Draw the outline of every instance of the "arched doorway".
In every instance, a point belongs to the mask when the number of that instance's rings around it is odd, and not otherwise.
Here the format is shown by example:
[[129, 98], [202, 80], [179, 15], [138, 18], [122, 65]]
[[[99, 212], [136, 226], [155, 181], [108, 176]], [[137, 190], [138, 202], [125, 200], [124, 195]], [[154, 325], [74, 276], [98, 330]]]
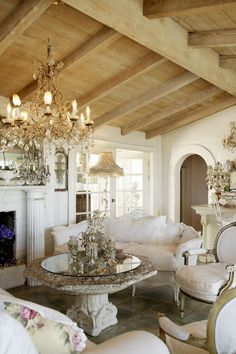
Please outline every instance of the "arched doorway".
[[168, 192], [168, 215], [173, 221], [180, 222], [180, 171], [182, 164], [186, 158], [192, 155], [198, 155], [203, 158], [207, 165], [214, 165], [216, 161], [212, 153], [208, 149], [201, 145], [195, 144], [185, 144], [175, 150], [170, 159], [169, 167]]
[[202, 226], [200, 221], [200, 217], [190, 206], [195, 205], [208, 204], [208, 192], [206, 186], [206, 181], [205, 181], [207, 169], [207, 164], [201, 156], [195, 154], [186, 158], [183, 162], [180, 171], [180, 221], [186, 224], [194, 227], [197, 231], [202, 231]]

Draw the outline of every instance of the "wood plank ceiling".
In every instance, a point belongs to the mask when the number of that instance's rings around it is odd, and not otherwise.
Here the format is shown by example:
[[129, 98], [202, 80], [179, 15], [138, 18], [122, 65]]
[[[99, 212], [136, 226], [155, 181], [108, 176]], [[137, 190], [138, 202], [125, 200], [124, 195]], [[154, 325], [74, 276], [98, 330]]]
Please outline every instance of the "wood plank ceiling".
[[[138, 6], [126, 10], [124, 0], [115, 1], [105, 0], [65, 0], [57, 5], [51, 0], [0, 0], [0, 95], [9, 97], [15, 92], [28, 101], [36, 87], [32, 77], [35, 68], [34, 62], [38, 60], [44, 61], [46, 51], [47, 39], [50, 38], [55, 59], [63, 61], [65, 65], [61, 76], [60, 87], [66, 99], [77, 99], [82, 110], [89, 103], [96, 128], [106, 123], [120, 128], [123, 135], [138, 130], [145, 132], [147, 140], [159, 134], [164, 134], [236, 104], [236, 1], [222, 0], [143, 0], [135, 0]], [[126, 28], [128, 16], [133, 16], [137, 7], [140, 30], [143, 22], [145, 26], [140, 36], [138, 30], [134, 32], [138, 25], [131, 32], [130, 25]], [[148, 38], [141, 37], [152, 33], [157, 26], [164, 26], [161, 33], [155, 35], [155, 43], [160, 39], [159, 47]], [[121, 7], [125, 18], [120, 17], [120, 24], [115, 19], [112, 6], [117, 6]], [[168, 46], [172, 39], [176, 44], [176, 57]], [[167, 30], [170, 26], [177, 29], [171, 36]], [[178, 53], [178, 47], [185, 55]], [[215, 70], [208, 70], [211, 65]], [[166, 43], [165, 47], [160, 44]]]

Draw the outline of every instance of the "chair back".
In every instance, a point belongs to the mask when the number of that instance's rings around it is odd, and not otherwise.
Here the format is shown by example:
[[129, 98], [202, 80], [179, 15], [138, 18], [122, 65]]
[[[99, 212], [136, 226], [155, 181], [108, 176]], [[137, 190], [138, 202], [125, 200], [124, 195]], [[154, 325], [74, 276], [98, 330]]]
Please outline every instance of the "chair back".
[[236, 263], [236, 222], [227, 225], [220, 230], [216, 238], [215, 244], [215, 248], [216, 258], [218, 262], [226, 263], [228, 264], [232, 264]]
[[223, 295], [218, 298], [210, 312], [208, 317], [207, 336], [208, 349], [211, 354], [236, 354], [236, 289], [231, 289], [233, 290], [228, 291]]

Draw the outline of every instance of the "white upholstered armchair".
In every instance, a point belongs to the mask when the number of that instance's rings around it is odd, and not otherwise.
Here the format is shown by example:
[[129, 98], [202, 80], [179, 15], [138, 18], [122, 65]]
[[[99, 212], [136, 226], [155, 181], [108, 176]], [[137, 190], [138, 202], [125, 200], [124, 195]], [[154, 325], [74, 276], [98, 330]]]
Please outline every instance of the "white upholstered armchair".
[[[236, 223], [234, 222], [226, 226], [220, 230], [216, 238], [214, 250], [209, 251], [201, 249], [192, 250], [185, 253], [186, 261], [187, 265], [183, 267], [176, 272], [176, 280], [180, 288], [180, 305], [181, 317], [184, 317], [184, 297], [187, 295], [201, 301], [211, 303], [215, 302], [219, 295], [230, 288], [235, 287], [235, 281], [234, 277], [236, 269]], [[202, 254], [205, 253], [210, 253], [215, 256], [215, 262], [211, 263], [189, 266], [188, 261], [192, 256], [196, 257], [197, 254]]]
[[182, 326], [177, 325], [165, 317], [159, 317], [160, 336], [167, 344], [171, 353], [172, 354], [208, 354], [206, 353], [215, 354], [236, 354], [236, 328], [235, 324], [236, 314], [236, 288], [228, 291], [223, 295], [218, 298], [209, 314], [208, 320], [195, 322]]

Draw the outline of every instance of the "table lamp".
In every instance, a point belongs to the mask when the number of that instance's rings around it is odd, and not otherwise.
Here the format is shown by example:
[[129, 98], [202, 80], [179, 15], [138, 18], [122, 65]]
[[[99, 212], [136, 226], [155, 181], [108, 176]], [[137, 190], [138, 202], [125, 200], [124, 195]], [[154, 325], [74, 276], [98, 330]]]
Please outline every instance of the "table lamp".
[[99, 154], [99, 159], [97, 163], [93, 166], [90, 168], [89, 173], [90, 176], [100, 176], [105, 178], [104, 200], [105, 202], [105, 215], [107, 214], [108, 204], [108, 190], [107, 192], [108, 184], [108, 177], [117, 177], [124, 176], [124, 173], [123, 168], [119, 167], [114, 160], [112, 154], [112, 152], [103, 152]]

